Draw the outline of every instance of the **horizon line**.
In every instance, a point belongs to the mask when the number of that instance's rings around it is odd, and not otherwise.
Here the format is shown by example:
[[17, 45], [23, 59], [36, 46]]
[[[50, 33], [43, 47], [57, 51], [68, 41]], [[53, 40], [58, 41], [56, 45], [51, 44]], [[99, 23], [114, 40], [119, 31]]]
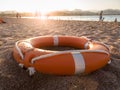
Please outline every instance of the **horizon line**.
[[[95, 12], [107, 10], [120, 10], [120, 9], [113, 9], [111, 8], [107, 9], [95, 10], [85, 10], [77, 8], [72, 10], [66, 9], [56, 10], [52, 10], [48, 12], [61, 11], [73, 11], [77, 10], [84, 11], [90, 11]], [[7, 9], [9, 10], [0, 10], [0, 12], [30, 12], [32, 11], [28, 11], [26, 10], [27, 11], [15, 10], [11, 10]], [[33, 12], [37, 12], [41, 10], [36, 10]]]

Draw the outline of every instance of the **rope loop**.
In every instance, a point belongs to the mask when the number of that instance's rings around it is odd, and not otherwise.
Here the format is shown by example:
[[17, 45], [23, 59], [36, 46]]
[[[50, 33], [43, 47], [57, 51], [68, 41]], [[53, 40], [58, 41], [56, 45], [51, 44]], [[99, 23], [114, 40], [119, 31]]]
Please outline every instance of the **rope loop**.
[[30, 76], [34, 75], [35, 71], [36, 72], [34, 67], [28, 67], [27, 71], [28, 69], [29, 73]]

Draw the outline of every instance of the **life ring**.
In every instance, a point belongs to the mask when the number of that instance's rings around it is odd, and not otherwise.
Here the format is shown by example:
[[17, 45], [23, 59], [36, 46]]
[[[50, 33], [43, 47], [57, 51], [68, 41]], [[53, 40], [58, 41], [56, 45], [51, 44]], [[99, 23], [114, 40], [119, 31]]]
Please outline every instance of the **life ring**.
[[[13, 56], [15, 60], [19, 63], [20, 66], [28, 68], [29, 72], [30, 70], [29, 74], [31, 75], [36, 71], [42, 73], [60, 75], [69, 75], [85, 73], [89, 73], [101, 68], [107, 64], [109, 62], [110, 58], [110, 52], [108, 46], [100, 42], [94, 41], [89, 39], [85, 37], [66, 36], [40, 36], [38, 37], [30, 38], [25, 40], [21, 40], [16, 42], [15, 45], [13, 52]], [[84, 50], [76, 50], [58, 51], [52, 51], [40, 49], [39, 48], [45, 47], [49, 47], [50, 46], [69, 46], [71, 47], [83, 49]]]
[[0, 24], [2, 23], [6, 23], [5, 20], [4, 22], [2, 18], [0, 18]]

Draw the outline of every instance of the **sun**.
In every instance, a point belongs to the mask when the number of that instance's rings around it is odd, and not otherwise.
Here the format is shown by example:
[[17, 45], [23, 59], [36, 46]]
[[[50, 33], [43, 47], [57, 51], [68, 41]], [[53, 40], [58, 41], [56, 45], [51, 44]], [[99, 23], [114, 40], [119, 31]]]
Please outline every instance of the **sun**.
[[52, 12], [52, 10], [46, 9], [41, 9], [39, 10], [42, 16], [46, 15], [51, 12]]

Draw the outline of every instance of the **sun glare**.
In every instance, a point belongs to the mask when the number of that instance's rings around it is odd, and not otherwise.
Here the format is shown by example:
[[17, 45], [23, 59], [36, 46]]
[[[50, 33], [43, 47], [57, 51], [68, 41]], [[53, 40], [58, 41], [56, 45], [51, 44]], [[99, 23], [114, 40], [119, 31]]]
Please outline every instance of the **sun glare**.
[[[19, 12], [33, 12], [33, 13], [37, 11], [41, 12], [43, 15], [49, 12], [59, 10], [72, 10], [76, 9], [87, 10], [97, 10], [110, 9], [108, 8], [115, 9], [120, 9], [120, 5], [119, 4], [120, 0], [93, 0], [94, 1], [88, 0], [1, 0], [0, 3], [0, 10], [4, 11], [9, 10], [15, 10]], [[109, 3], [107, 2], [109, 1]]]
[[63, 10], [73, 10], [78, 8], [83, 9], [83, 10], [89, 8], [87, 7], [86, 6], [86, 5], [89, 6], [88, 4], [84, 5], [84, 2], [80, 0], [81, 1], [73, 0], [20, 0], [19, 2], [15, 1], [14, 0], [14, 5], [16, 6], [11, 6], [11, 8], [15, 8], [17, 11], [32, 12], [32, 13], [39, 12], [43, 15], [44, 15], [52, 11]]
[[[23, 10], [29, 11], [35, 13], [33, 12], [39, 11], [37, 12], [41, 12], [42, 15], [46, 15], [44, 14], [48, 13], [52, 11], [61, 10], [66, 10], [64, 9], [69, 10], [75, 7], [76, 3], [75, 5], [75, 2], [66, 0], [67, 1], [57, 0], [30, 0], [28, 4], [28, 0], [26, 1], [24, 0], [24, 4], [22, 5], [24, 9]], [[27, 7], [26, 5], [27, 3]]]

